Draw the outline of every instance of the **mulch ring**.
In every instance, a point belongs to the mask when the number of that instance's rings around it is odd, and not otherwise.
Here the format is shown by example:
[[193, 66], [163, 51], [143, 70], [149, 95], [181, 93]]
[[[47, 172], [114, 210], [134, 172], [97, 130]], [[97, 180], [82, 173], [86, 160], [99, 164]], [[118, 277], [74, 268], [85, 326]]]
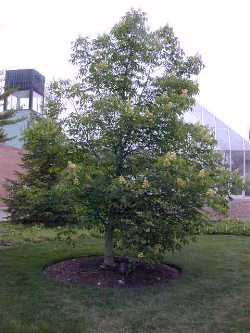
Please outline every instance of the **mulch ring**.
[[0, 249], [4, 249], [8, 248], [13, 247], [15, 246], [15, 242], [6, 240], [0, 240]]
[[131, 272], [125, 269], [126, 272], [124, 274], [124, 267], [128, 266], [128, 259], [120, 257], [115, 258], [115, 262], [116, 264], [114, 268], [102, 268], [101, 266], [103, 262], [103, 257], [82, 257], [79, 258], [67, 260], [53, 264], [45, 268], [44, 272], [48, 278], [63, 283], [84, 286], [94, 286], [100, 288], [136, 288], [157, 285], [169, 282], [171, 280], [179, 279], [181, 275], [181, 271], [179, 268], [165, 264], [150, 265], [142, 262], [136, 262], [134, 270]]

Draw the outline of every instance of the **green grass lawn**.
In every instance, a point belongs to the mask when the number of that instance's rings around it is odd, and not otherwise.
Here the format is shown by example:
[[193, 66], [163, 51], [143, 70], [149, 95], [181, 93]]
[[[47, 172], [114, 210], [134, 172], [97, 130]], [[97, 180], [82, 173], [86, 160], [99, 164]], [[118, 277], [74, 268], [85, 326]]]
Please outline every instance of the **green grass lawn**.
[[183, 269], [183, 277], [164, 286], [144, 289], [124, 290], [106, 290], [65, 286], [47, 280], [42, 273], [43, 266], [49, 263], [73, 256], [92, 255], [102, 254], [102, 244], [101, 240], [85, 238], [73, 248], [65, 243], [53, 240], [51, 234], [43, 232], [39, 237], [35, 237], [33, 242], [26, 234], [26, 240], [22, 243], [20, 235], [16, 247], [0, 250], [0, 333], [29, 333], [33, 332], [46, 333], [75, 333], [94, 332], [117, 333], [181, 332], [185, 333], [204, 332], [208, 333], [235, 332], [239, 333], [250, 332], [250, 237], [238, 236], [222, 236], [216, 235], [202, 236], [199, 241], [187, 247], [180, 253], [166, 256], [166, 261], [180, 265]]

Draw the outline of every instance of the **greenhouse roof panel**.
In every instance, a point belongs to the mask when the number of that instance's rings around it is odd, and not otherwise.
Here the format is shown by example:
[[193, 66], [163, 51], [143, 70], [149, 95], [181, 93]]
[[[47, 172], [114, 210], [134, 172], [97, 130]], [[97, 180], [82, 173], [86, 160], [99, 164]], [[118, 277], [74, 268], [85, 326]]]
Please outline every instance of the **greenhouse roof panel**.
[[184, 116], [184, 121], [191, 123], [199, 123], [207, 127], [214, 132], [217, 143], [217, 149], [220, 150], [245, 150], [250, 151], [250, 143], [241, 136], [213, 114], [200, 105], [198, 103], [193, 109], [186, 112]]

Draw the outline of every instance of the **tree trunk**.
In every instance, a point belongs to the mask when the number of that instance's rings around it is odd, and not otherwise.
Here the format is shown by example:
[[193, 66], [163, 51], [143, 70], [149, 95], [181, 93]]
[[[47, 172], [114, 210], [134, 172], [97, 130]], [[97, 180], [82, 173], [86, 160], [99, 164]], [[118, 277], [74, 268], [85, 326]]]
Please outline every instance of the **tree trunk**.
[[104, 266], [109, 266], [113, 267], [115, 265], [114, 261], [113, 250], [113, 233], [112, 228], [110, 224], [109, 223], [106, 227], [105, 232], [104, 258]]

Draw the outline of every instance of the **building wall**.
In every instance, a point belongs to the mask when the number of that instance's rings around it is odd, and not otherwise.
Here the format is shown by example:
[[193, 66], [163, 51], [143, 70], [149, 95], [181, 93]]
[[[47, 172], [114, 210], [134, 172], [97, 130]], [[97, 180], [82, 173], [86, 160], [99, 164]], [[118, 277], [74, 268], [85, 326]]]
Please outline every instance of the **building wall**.
[[[23, 170], [21, 166], [21, 161], [23, 150], [12, 147], [2, 144], [0, 144], [0, 197], [5, 197], [6, 195], [6, 191], [3, 186], [7, 179], [15, 180], [16, 178], [16, 172], [23, 172]], [[0, 200], [0, 207], [3, 207], [3, 202], [2, 204]]]
[[248, 222], [250, 223], [250, 198], [248, 197], [239, 197], [235, 196], [229, 203], [229, 209], [226, 215], [223, 215], [218, 213], [212, 209], [207, 207], [204, 210], [211, 220], [216, 221], [222, 221], [226, 219], [230, 219]]
[[230, 209], [229, 214], [230, 218], [234, 219], [238, 219], [244, 221], [249, 221], [250, 223], [250, 198], [248, 197], [244, 198], [234, 199], [230, 204]]
[[21, 110], [17, 112], [13, 119], [22, 119], [22, 121], [18, 122], [17, 123], [5, 126], [4, 129], [6, 133], [8, 138], [12, 138], [12, 139], [6, 142], [5, 145], [20, 149], [21, 149], [23, 145], [22, 138], [22, 134], [23, 132], [28, 126], [29, 121], [30, 117], [30, 111], [28, 110]]

